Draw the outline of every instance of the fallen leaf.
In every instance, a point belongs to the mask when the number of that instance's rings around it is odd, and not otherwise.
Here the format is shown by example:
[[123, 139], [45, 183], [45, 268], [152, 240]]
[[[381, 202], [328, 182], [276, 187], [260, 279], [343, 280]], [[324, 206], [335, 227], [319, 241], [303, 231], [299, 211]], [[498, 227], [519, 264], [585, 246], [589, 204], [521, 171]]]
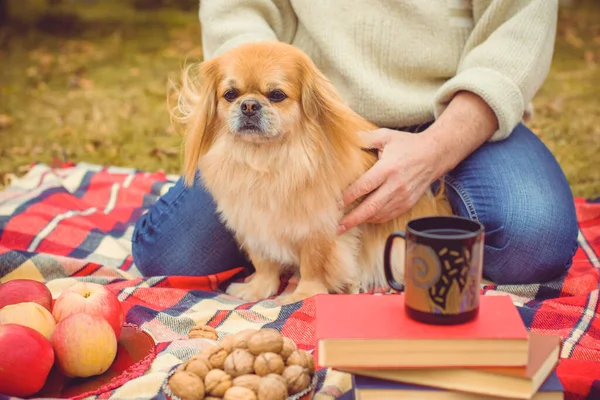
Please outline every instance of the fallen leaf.
[[170, 135], [172, 135], [177, 134], [177, 130], [172, 124], [168, 126], [167, 127], [165, 130], [166, 133]]
[[26, 155], [30, 152], [28, 148], [19, 146], [15, 146], [15, 147], [10, 148], [9, 153], [13, 155], [18, 156]]
[[116, 157], [119, 153], [119, 148], [115, 146], [113, 146], [108, 148], [107, 153], [112, 157]]
[[124, 119], [128, 119], [131, 118], [135, 108], [134, 107], [131, 103], [124, 103], [122, 106], [117, 112], [120, 117]]
[[584, 41], [579, 37], [576, 31], [572, 28], [568, 28], [565, 32], [565, 39], [568, 43], [574, 47], [579, 48], [580, 48], [584, 45]]
[[150, 155], [148, 156], [154, 157], [160, 160], [163, 160], [163, 156], [159, 149], [155, 148], [148, 153]]
[[176, 155], [179, 153], [177, 149], [171, 148], [164, 148], [154, 147], [149, 153], [150, 156], [155, 157], [161, 160], [165, 157], [171, 157]]
[[598, 65], [597, 64], [595, 60], [595, 56], [594, 53], [590, 50], [588, 50], [584, 52], [584, 59], [588, 67], [593, 68], [594, 68]]
[[4, 114], [0, 114], [0, 130], [3, 129], [5, 129], [9, 127], [13, 124], [14, 121], [13, 118], [8, 115]]
[[558, 114], [562, 112], [564, 103], [564, 97], [562, 96], [557, 96], [548, 104], [548, 108], [553, 112]]
[[68, 126], [64, 126], [57, 134], [59, 137], [63, 137], [72, 135], [74, 131], [72, 127]]
[[38, 69], [35, 67], [33, 66], [26, 69], [26, 75], [31, 78], [37, 76], [39, 73]]
[[69, 78], [68, 84], [69, 88], [78, 89], [90, 89], [93, 87], [93, 83], [91, 80], [81, 77], [77, 75], [74, 75]]
[[88, 152], [93, 154], [96, 153], [96, 149], [94, 145], [90, 143], [86, 143], [84, 147]]
[[4, 182], [2, 182], [5, 187], [9, 186], [16, 177], [17, 176], [13, 173], [7, 173], [3, 175], [2, 180]]
[[90, 153], [96, 153], [98, 148], [102, 145], [102, 142], [100, 140], [96, 139], [93, 139], [86, 143], [84, 147]]
[[39, 62], [41, 65], [46, 67], [53, 63], [54, 59], [54, 56], [50, 54], [44, 54], [40, 56], [39, 61]]

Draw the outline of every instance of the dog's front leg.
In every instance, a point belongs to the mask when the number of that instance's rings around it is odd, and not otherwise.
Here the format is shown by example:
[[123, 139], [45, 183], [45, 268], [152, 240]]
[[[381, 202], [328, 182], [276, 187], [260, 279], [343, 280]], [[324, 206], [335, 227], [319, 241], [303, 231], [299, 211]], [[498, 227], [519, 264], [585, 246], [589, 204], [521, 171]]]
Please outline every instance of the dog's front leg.
[[318, 294], [325, 294], [331, 292], [343, 292], [357, 282], [357, 275], [356, 256], [358, 240], [354, 233], [350, 233], [342, 236], [333, 238], [325, 236], [311, 238], [302, 245], [300, 256], [300, 279], [294, 292], [288, 295], [281, 296], [277, 299], [283, 304], [290, 304]]
[[269, 259], [266, 259], [250, 253], [249, 256], [255, 269], [255, 273], [251, 277], [248, 282], [240, 283], [231, 283], [227, 289], [226, 293], [235, 297], [252, 302], [267, 298], [277, 293], [280, 282], [280, 274], [281, 270], [279, 264]]

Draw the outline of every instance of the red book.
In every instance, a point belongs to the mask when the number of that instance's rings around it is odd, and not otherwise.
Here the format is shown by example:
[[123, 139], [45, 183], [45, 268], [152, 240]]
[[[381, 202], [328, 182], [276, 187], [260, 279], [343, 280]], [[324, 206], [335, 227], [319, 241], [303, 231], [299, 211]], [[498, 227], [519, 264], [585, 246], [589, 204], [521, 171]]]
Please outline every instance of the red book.
[[430, 325], [409, 319], [404, 310], [404, 295], [392, 294], [384, 295], [358, 294], [354, 295], [316, 295], [316, 363], [321, 367], [348, 368], [465, 367], [492, 366], [523, 366], [527, 364], [529, 347], [528, 332], [517, 310], [509, 296], [481, 296], [478, 316], [470, 322], [453, 326]]

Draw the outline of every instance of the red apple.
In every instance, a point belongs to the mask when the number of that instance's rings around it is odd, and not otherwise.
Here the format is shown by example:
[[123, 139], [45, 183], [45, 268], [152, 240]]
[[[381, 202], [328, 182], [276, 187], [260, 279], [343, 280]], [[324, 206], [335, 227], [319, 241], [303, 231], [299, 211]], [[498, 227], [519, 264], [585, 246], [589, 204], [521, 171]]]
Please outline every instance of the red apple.
[[124, 314], [122, 306], [115, 294], [102, 285], [96, 283], [84, 282], [78, 282], [61, 293], [54, 303], [52, 313], [57, 322], [73, 314], [80, 313], [85, 313], [105, 318], [113, 329], [117, 339], [119, 338], [124, 319]]
[[49, 311], [52, 311], [52, 295], [47, 286], [43, 283], [35, 280], [27, 279], [14, 279], [0, 285], [0, 309], [8, 305], [26, 302], [34, 302], [39, 304]]
[[60, 321], [52, 334], [51, 341], [55, 352], [57, 364], [66, 376], [84, 378], [102, 374], [111, 366], [116, 356], [117, 348], [117, 340], [113, 329], [105, 319], [97, 316], [84, 313], [76, 313], [68, 316]]
[[0, 325], [0, 382], [0, 393], [10, 396], [22, 397], [31, 395], [41, 390], [54, 363], [55, 357], [50, 341], [37, 331], [25, 326], [14, 324]]

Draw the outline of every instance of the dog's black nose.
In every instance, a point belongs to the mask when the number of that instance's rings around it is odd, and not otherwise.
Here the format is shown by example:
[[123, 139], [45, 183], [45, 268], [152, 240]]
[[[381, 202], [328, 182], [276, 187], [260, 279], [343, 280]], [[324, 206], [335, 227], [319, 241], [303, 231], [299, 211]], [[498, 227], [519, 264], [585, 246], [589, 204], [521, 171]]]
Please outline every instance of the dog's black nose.
[[241, 109], [243, 114], [247, 116], [251, 116], [253, 115], [262, 108], [262, 106], [258, 101], [254, 100], [244, 100], [241, 104]]

